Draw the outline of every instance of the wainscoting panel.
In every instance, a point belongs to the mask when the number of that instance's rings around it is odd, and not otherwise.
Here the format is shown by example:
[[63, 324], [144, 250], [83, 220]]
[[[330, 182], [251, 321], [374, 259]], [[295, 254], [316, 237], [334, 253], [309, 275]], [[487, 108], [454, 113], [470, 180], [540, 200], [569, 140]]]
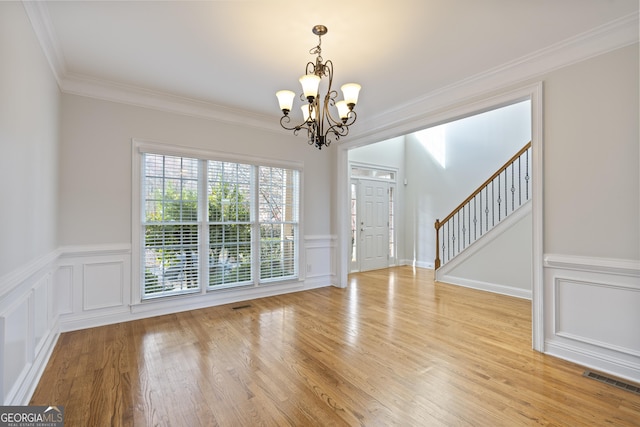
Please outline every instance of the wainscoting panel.
[[16, 389], [24, 377], [29, 366], [28, 348], [30, 335], [29, 327], [31, 326], [29, 322], [29, 301], [28, 295], [12, 307], [0, 315], [0, 322], [3, 327], [3, 351], [4, 357], [2, 362], [3, 380], [3, 389], [6, 396], [11, 396], [16, 394]]
[[40, 352], [51, 327], [53, 319], [52, 310], [52, 299], [49, 295], [51, 291], [52, 276], [49, 272], [34, 285], [31, 301], [32, 305], [34, 336], [34, 352], [36, 355]]
[[305, 285], [313, 287], [315, 283], [323, 287], [335, 282], [336, 268], [335, 256], [336, 240], [335, 236], [306, 236], [304, 242], [306, 271], [304, 275], [305, 279]]
[[0, 402], [5, 405], [27, 405], [61, 332], [132, 320], [152, 316], [311, 289], [331, 285], [335, 277], [335, 236], [309, 236], [304, 239], [301, 280], [249, 288], [240, 288], [160, 300], [131, 306], [131, 294], [138, 283], [131, 283], [131, 248], [129, 244], [73, 247], [63, 247], [2, 279], [0, 287], [0, 350], [3, 357], [0, 361]]
[[590, 258], [547, 255], [545, 259], [545, 352], [582, 364], [591, 368], [640, 383], [640, 263], [635, 261], [594, 259]]
[[[597, 283], [578, 281], [557, 277], [555, 283], [556, 312], [555, 317], [555, 335], [606, 348], [613, 348], [618, 351], [633, 355], [640, 356], [640, 351], [633, 349], [640, 349], [640, 289]], [[637, 325], [637, 328], [624, 327], [626, 325]], [[602, 318], [606, 318], [607, 322], [601, 322]], [[637, 318], [629, 317], [630, 313]]]
[[62, 248], [58, 266], [56, 288], [60, 289], [60, 294], [57, 300], [60, 316], [60, 324], [62, 332], [70, 330], [86, 328], [108, 323], [131, 320], [128, 316], [130, 312], [131, 278], [131, 250], [128, 244], [112, 245]]
[[54, 316], [73, 313], [73, 291], [72, 287], [73, 283], [73, 266], [68, 265], [64, 266], [59, 266], [55, 272], [54, 276], [55, 290], [55, 294], [53, 298], [53, 304]]
[[83, 311], [123, 306], [125, 302], [123, 299], [125, 282], [124, 261], [117, 261], [115, 262], [101, 262], [85, 263], [83, 267]]
[[57, 319], [54, 309], [53, 271], [55, 267], [55, 262], [60, 253], [57, 249], [0, 279], [3, 291], [0, 295], [0, 357], [0, 405], [26, 405], [57, 340]]

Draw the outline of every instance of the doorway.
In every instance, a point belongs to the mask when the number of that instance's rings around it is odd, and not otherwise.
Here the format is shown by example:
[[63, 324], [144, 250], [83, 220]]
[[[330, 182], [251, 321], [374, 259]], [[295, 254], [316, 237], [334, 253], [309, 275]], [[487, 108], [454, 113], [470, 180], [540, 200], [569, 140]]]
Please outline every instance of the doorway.
[[[337, 250], [337, 260], [336, 283], [341, 287], [346, 287], [351, 266], [349, 255], [351, 247], [349, 215], [350, 151], [355, 148], [369, 147], [373, 143], [408, 134], [422, 128], [422, 129], [497, 108], [527, 99], [531, 100], [532, 178], [531, 182], [532, 214], [532, 280], [532, 347], [539, 351], [544, 351], [545, 326], [544, 321], [543, 272], [543, 209], [542, 186], [543, 175], [542, 110], [542, 83], [538, 82], [529, 86], [525, 86], [472, 103], [464, 104], [440, 114], [426, 115], [422, 121], [408, 121], [374, 132], [364, 133], [358, 138], [353, 139], [339, 147], [337, 155], [338, 169], [338, 192], [337, 196], [338, 214], [338, 229], [341, 230]], [[398, 253], [398, 264], [403, 265], [408, 261], [404, 258], [411, 248], [404, 248], [405, 256], [399, 248]], [[411, 218], [404, 218], [405, 233], [415, 233], [412, 227]], [[404, 168], [400, 168], [401, 175], [398, 181], [407, 184], [407, 178], [403, 176]], [[402, 204], [405, 196], [400, 193], [398, 202]]]
[[395, 182], [396, 172], [363, 165], [351, 165], [351, 252], [350, 272], [366, 271], [386, 268], [395, 263], [395, 235], [394, 212]]

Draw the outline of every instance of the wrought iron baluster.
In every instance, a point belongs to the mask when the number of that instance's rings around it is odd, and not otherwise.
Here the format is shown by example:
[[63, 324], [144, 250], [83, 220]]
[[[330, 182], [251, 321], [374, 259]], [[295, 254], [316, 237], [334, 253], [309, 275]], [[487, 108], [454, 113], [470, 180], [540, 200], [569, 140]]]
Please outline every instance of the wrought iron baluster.
[[526, 200], [529, 200], [529, 179], [530, 181], [529, 172], [529, 153], [530, 149], [526, 151], [526, 172], [525, 176], [526, 188]]
[[453, 228], [452, 237], [452, 253], [455, 258], [456, 252], [456, 242], [457, 238], [456, 233], [456, 224], [455, 219], [457, 214], [451, 218], [452, 224], [452, 230]]
[[459, 237], [461, 236], [460, 231], [460, 216], [459, 211], [457, 215], [456, 213], [457, 221], [457, 227], [458, 245], [458, 254], [460, 251], [460, 240], [463, 240]]
[[468, 232], [469, 244], [471, 244], [471, 201], [469, 201], [468, 206]]
[[502, 203], [501, 194], [501, 189], [500, 178], [501, 174], [497, 176], [498, 188], [498, 196], [497, 200], [498, 206], [498, 222], [500, 222], [501, 218], [501, 201]]
[[488, 231], [488, 227], [489, 219], [488, 220], [489, 211], [488, 192], [488, 186], [486, 187], [485, 196], [485, 212], [486, 216], [485, 227], [485, 232]]
[[[492, 227], [495, 226], [495, 200], [496, 202], [494, 188], [495, 190], [494, 183], [495, 181], [492, 181]], [[499, 196], [498, 198], [498, 211], [500, 215], [500, 205]], [[500, 193], [500, 189], [498, 187], [498, 194]]]
[[522, 185], [521, 172], [521, 157], [519, 157], [518, 160], [518, 181], [519, 205], [520, 207], [522, 204], [522, 193], [521, 189]]
[[473, 209], [474, 215], [474, 220], [473, 218], [474, 228], [474, 240], [478, 239], [477, 238], [477, 204], [476, 200], [477, 196], [474, 196], [473, 200], [474, 206], [474, 211]]
[[511, 166], [511, 185], [512, 205], [512, 213], [515, 209], [515, 191], [514, 174], [515, 170], [514, 172], [515, 167], [513, 163]]
[[445, 248], [446, 246], [444, 236], [444, 227], [441, 227], [442, 239], [441, 237], [442, 245], [442, 262], [443, 264], [446, 262], [444, 254], [445, 254]]
[[507, 171], [505, 168], [504, 172], [505, 176], [504, 188], [505, 194], [504, 204], [505, 202], [505, 218], [508, 214], [508, 192], [507, 188], [508, 178]]
[[465, 218], [465, 206], [463, 206], [462, 211], [462, 249], [464, 249], [466, 244], [466, 234], [465, 225], [466, 227]]
[[451, 245], [449, 244], [449, 240], [451, 237], [451, 221], [447, 221], [447, 260], [448, 262], [451, 258]]

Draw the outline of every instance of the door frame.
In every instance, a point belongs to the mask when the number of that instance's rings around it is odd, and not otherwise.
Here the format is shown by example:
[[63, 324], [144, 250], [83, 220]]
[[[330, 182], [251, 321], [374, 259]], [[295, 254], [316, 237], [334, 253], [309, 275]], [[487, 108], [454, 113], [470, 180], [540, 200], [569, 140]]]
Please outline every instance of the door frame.
[[544, 278], [543, 257], [544, 253], [543, 194], [543, 83], [540, 81], [508, 91], [504, 91], [492, 96], [486, 95], [481, 101], [470, 101], [474, 98], [460, 99], [433, 112], [427, 111], [416, 117], [410, 117], [391, 125], [338, 145], [336, 156], [337, 168], [336, 190], [338, 243], [336, 249], [336, 276], [334, 282], [338, 287], [347, 287], [350, 262], [348, 249], [350, 236], [350, 213], [349, 206], [350, 174], [348, 158], [348, 150], [406, 134], [422, 129], [473, 115], [528, 99], [531, 101], [532, 173], [532, 214], [533, 220], [532, 255], [532, 348], [544, 353], [545, 326], [544, 317]]
[[[360, 207], [360, 185], [362, 180], [385, 182], [387, 185], [387, 202], [393, 193], [394, 211], [397, 207], [397, 179], [399, 171], [396, 167], [384, 166], [352, 161], [349, 164], [349, 218], [351, 219], [353, 215], [351, 208], [352, 185], [356, 184], [356, 224], [360, 222], [362, 209]], [[386, 217], [392, 217], [387, 226], [387, 231], [388, 235], [391, 229], [394, 231], [393, 242], [394, 240], [394, 246], [393, 250], [389, 250], [389, 239], [387, 242], [387, 266], [392, 266], [397, 265], [397, 237], [395, 233], [397, 230], [397, 212], [392, 212], [388, 209]], [[356, 246], [356, 256], [355, 267], [352, 255], [353, 247], [349, 246], [349, 272], [354, 272], [361, 271], [362, 264], [361, 253], [361, 243]], [[393, 178], [388, 179], [353, 175], [353, 169], [366, 170], [372, 172], [387, 172], [393, 175]], [[349, 235], [352, 237], [353, 229], [351, 226]]]

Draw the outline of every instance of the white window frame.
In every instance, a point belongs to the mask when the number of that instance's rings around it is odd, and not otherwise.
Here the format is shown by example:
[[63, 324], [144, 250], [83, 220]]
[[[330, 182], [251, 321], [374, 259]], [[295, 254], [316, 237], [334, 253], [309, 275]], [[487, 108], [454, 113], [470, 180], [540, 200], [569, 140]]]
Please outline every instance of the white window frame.
[[[133, 138], [132, 143], [132, 261], [131, 265], [132, 279], [131, 302], [133, 306], [149, 303], [155, 301], [164, 301], [174, 298], [183, 298], [203, 296], [229, 290], [253, 289], [271, 285], [296, 284], [304, 281], [304, 270], [302, 266], [304, 262], [303, 231], [303, 208], [302, 204], [303, 196], [302, 192], [304, 179], [303, 164], [299, 162], [260, 158], [249, 156], [205, 150]], [[149, 297], [143, 298], [144, 293], [142, 280], [143, 266], [142, 256], [144, 252], [142, 223], [144, 212], [143, 208], [144, 198], [142, 187], [144, 176], [143, 153], [182, 157], [188, 157], [198, 159], [206, 165], [206, 161], [220, 161], [247, 164], [257, 167], [264, 166], [289, 169], [298, 171], [298, 188], [295, 193], [298, 212], [297, 234], [294, 238], [297, 249], [297, 255], [295, 260], [296, 276], [290, 277], [260, 280], [258, 257], [254, 257], [253, 266], [253, 281], [245, 285], [229, 287], [224, 285], [212, 287], [208, 285], [208, 275], [203, 271], [208, 269], [208, 260], [200, 263], [201, 277], [206, 278], [207, 282], [200, 283], [200, 288], [196, 292], [184, 293], [173, 296]], [[258, 230], [258, 235], [252, 237], [253, 252], [259, 254], [260, 238]], [[206, 218], [199, 218], [199, 234], [206, 233], [203, 229]], [[201, 240], [201, 250], [206, 250], [208, 243], [208, 237]], [[257, 209], [256, 198], [252, 194], [252, 209]], [[206, 194], [206, 179], [204, 179], [200, 190]], [[201, 167], [200, 176], [206, 176], [206, 168]], [[200, 197], [201, 203], [206, 206], [206, 197]], [[255, 221], [259, 226], [260, 222], [256, 212]]]

